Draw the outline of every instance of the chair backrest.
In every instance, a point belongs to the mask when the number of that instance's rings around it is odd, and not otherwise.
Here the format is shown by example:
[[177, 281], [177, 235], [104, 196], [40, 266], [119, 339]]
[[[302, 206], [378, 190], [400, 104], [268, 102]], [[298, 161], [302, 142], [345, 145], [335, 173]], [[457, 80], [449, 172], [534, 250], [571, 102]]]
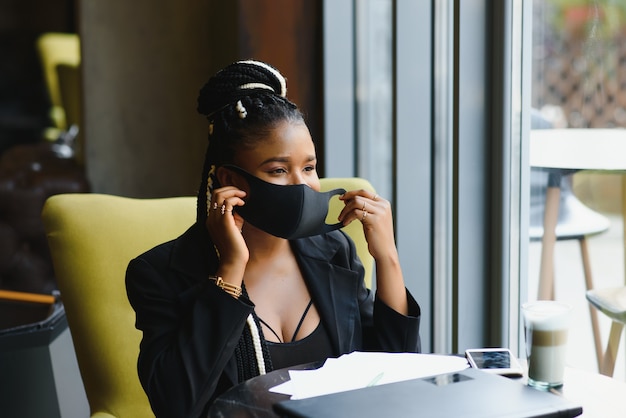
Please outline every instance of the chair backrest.
[[80, 62], [80, 43], [78, 34], [62, 33], [43, 33], [37, 40], [37, 49], [42, 66], [45, 81], [48, 91], [51, 103], [51, 117], [56, 127], [63, 130], [67, 128], [65, 118], [65, 113], [62, 104], [57, 71], [57, 64], [67, 64], [77, 66]]
[[149, 417], [154, 416], [138, 379], [136, 366], [141, 333], [134, 328], [135, 314], [127, 299], [124, 280], [126, 267], [132, 258], [160, 243], [174, 238], [182, 233], [195, 221], [196, 199], [192, 197], [153, 199], [133, 199], [115, 196], [94, 194], [62, 194], [50, 197], [44, 205], [42, 216], [52, 256], [55, 273], [74, 343], [75, 350], [92, 415], [100, 413], [118, 417]]
[[[153, 416], [146, 396], [138, 380], [136, 367], [141, 333], [134, 328], [135, 314], [127, 299], [124, 280], [126, 268], [131, 259], [158, 244], [177, 237], [196, 220], [196, 197], [149, 199], [136, 199], [100, 194], [61, 194], [50, 197], [44, 205], [42, 216], [53, 260], [55, 274], [72, 336], [75, 350], [92, 415], [136, 418]], [[359, 222], [354, 222], [346, 228], [356, 244], [358, 253], [363, 261], [367, 274], [371, 275], [373, 263]], [[364, 188], [374, 190], [364, 179], [322, 179], [323, 190], [341, 187], [348, 189]], [[342, 203], [335, 199], [331, 204], [331, 219], [335, 222]]]
[[[371, 287], [374, 264], [373, 259], [368, 250], [367, 240], [366, 242], [361, 222], [355, 221], [342, 229], [352, 238], [355, 243], [358, 255], [364, 266], [365, 270], [365, 281], [368, 287]], [[326, 191], [338, 188], [343, 188], [347, 190], [356, 190], [363, 189], [375, 194], [375, 190], [370, 182], [362, 178], [354, 177], [349, 178], [321, 178], [321, 190]], [[327, 223], [336, 223], [339, 214], [344, 205], [336, 196], [331, 201], [327, 219]]]

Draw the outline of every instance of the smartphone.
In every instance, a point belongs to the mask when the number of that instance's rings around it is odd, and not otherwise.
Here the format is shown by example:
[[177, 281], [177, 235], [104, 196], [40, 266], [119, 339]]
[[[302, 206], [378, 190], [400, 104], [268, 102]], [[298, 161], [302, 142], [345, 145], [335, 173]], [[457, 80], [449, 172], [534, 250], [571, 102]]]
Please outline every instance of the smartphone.
[[521, 365], [509, 349], [505, 348], [480, 348], [476, 349], [469, 349], [464, 352], [471, 367], [479, 369], [487, 372], [510, 377], [521, 377], [523, 374], [523, 369]]

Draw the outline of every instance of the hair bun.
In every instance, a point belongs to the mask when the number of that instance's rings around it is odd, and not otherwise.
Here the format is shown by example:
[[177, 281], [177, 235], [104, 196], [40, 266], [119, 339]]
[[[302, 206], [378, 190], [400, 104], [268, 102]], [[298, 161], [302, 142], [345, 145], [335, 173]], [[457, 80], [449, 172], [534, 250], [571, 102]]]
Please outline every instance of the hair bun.
[[278, 70], [266, 63], [253, 60], [245, 60], [233, 63], [216, 73], [202, 88], [199, 93], [197, 110], [201, 114], [209, 116], [230, 104], [236, 102], [246, 96], [257, 93], [275, 94], [286, 98], [286, 80]]

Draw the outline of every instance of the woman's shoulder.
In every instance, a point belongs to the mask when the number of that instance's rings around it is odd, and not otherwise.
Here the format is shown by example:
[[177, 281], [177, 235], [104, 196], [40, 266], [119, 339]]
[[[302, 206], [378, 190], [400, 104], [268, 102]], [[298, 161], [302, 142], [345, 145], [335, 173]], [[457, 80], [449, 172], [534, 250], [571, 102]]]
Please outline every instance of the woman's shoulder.
[[[183, 291], [197, 283], [196, 277], [206, 277], [207, 263], [206, 257], [200, 255], [202, 249], [198, 248], [204, 238], [198, 232], [196, 227], [192, 226], [180, 236], [166, 242], [161, 243], [149, 249], [130, 260], [126, 272], [126, 281], [128, 290], [141, 289], [143, 293], [152, 292], [157, 293], [163, 291], [172, 292]], [[188, 248], [195, 248], [195, 252], [190, 252]]]
[[165, 260], [169, 258], [168, 255], [171, 254], [172, 250], [174, 247], [175, 243], [178, 238], [165, 242], [161, 243], [137, 255], [135, 259], [148, 261], [152, 261]]
[[159, 264], [169, 263], [176, 254], [186, 254], [188, 248], [197, 248], [199, 242], [205, 239], [202, 235], [201, 230], [194, 224], [186, 230], [183, 234], [168, 241], [160, 243], [149, 249], [137, 255], [131, 263], [135, 260], [139, 260], [147, 262], [151, 264]]

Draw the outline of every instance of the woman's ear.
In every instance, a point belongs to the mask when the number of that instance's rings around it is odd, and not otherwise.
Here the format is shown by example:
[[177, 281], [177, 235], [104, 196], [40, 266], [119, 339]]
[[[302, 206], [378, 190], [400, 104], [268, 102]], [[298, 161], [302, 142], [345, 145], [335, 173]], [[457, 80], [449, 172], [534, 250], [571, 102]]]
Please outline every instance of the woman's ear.
[[245, 191], [248, 191], [247, 183], [239, 174], [232, 170], [225, 167], [219, 167], [216, 171], [216, 176], [221, 187], [222, 186], [233, 186]]
[[220, 186], [229, 186], [234, 185], [233, 182], [233, 175], [234, 173], [230, 170], [224, 167], [218, 167], [216, 171], [216, 176]]

